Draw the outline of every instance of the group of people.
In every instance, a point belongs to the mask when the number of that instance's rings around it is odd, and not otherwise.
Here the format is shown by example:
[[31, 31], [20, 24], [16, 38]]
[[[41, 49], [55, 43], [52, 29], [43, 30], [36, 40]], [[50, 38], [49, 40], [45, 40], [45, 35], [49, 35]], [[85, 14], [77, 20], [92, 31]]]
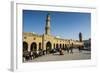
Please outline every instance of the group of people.
[[68, 53], [72, 53], [73, 55], [73, 47], [68, 48], [66, 49]]
[[[29, 51], [31, 52], [25, 51], [23, 53], [23, 58], [26, 60], [31, 60], [46, 54], [47, 51], [45, 51], [41, 49], [40, 50], [34, 51]], [[73, 47], [65, 48], [66, 49], [59, 48], [58, 53], [59, 51], [59, 55], [64, 55], [64, 52], [62, 51], [66, 50], [68, 53], [73, 54], [73, 51], [74, 47], [72, 46]], [[76, 48], [80, 49], [79, 50], [79, 52], [81, 52], [81, 48], [83, 47], [80, 46]]]
[[60, 55], [64, 55], [64, 54], [63, 50], [65, 50], [69, 53], [73, 54], [73, 48], [71, 46], [70, 48], [62, 49], [60, 47], [59, 52]]
[[[69, 47], [71, 48], [67, 48], [67, 52], [69, 53], [73, 53], [71, 54], [75, 53], [73, 51], [74, 47]], [[78, 52], [82, 52], [82, 46], [77, 46], [79, 47], [75, 47], [80, 51]]]
[[[58, 50], [59, 54], [60, 55], [64, 55], [64, 51], [63, 53], [64, 50], [68, 52], [67, 53], [73, 54], [74, 53], [73, 49], [76, 47], [71, 46], [73, 47], [65, 48], [66, 49], [59, 48], [59, 52]], [[78, 52], [82, 52], [82, 47], [80, 46], [76, 48], [80, 51]]]
[[63, 50], [61, 49], [59, 49], [59, 53], [60, 55], [64, 55]]
[[24, 61], [27, 60], [32, 60], [43, 55], [45, 55], [45, 52], [42, 50], [38, 50], [36, 51], [29, 51], [31, 52], [27, 51], [23, 51], [23, 57]]

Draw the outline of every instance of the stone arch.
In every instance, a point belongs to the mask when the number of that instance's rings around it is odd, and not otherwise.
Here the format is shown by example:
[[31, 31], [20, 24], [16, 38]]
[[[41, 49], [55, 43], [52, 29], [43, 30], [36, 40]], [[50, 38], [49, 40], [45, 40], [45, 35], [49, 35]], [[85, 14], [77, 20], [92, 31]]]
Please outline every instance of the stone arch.
[[65, 48], [67, 48], [67, 44], [65, 44]]
[[51, 49], [52, 49], [52, 45], [50, 41], [49, 40], [46, 44], [46, 52], [47, 54], [50, 53]]
[[37, 46], [36, 42], [32, 42], [30, 49], [32, 51], [37, 51]]
[[58, 48], [58, 42], [56, 45], [56, 48]]
[[63, 43], [63, 47], [64, 49], [64, 45]]
[[28, 51], [28, 43], [25, 41], [23, 41], [23, 51]]
[[39, 49], [42, 49], [42, 45], [40, 41], [39, 44]]
[[60, 43], [60, 48], [62, 48], [61, 44]]

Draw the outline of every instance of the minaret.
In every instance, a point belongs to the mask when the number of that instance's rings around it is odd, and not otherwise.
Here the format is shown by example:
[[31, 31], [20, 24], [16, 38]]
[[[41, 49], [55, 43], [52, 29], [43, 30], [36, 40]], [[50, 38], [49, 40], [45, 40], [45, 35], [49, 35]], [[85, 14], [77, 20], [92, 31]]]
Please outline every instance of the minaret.
[[50, 35], [50, 16], [51, 15], [47, 14], [46, 21], [45, 33], [45, 34]]
[[79, 32], [79, 41], [82, 42], [82, 34], [83, 33]]

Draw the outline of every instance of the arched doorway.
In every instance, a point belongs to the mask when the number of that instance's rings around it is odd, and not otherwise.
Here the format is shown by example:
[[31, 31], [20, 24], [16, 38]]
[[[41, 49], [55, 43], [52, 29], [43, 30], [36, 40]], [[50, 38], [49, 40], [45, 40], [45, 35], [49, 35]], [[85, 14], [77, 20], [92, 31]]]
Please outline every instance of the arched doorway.
[[31, 51], [37, 51], [37, 45], [34, 41], [31, 45]]
[[56, 48], [58, 48], [58, 44], [56, 44]]
[[24, 41], [23, 44], [23, 51], [28, 51], [28, 43]]
[[62, 48], [61, 44], [60, 43], [60, 48]]
[[39, 49], [43, 49], [41, 47], [41, 41], [39, 44]]
[[63, 50], [65, 48], [63, 43]]
[[49, 54], [52, 48], [52, 44], [49, 42], [47, 42], [46, 45], [46, 53]]
[[55, 42], [54, 44], [54, 49], [55, 47]]

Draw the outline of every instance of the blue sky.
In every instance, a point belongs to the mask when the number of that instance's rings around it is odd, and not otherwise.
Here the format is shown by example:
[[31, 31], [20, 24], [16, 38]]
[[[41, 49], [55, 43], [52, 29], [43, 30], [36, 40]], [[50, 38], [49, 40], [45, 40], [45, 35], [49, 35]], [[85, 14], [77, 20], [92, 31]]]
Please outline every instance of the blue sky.
[[91, 37], [91, 15], [90, 13], [86, 13], [72, 12], [57, 12], [49, 11], [51, 12], [47, 11], [41, 11], [27, 10], [23, 10], [23, 32], [34, 32], [38, 34], [43, 34], [45, 33], [46, 17], [47, 14], [50, 13], [50, 16], [51, 20], [50, 21], [51, 25], [50, 23], [51, 29], [50, 27], [51, 31], [51, 34], [55, 36], [60, 36], [61, 38], [70, 39], [77, 39], [79, 38], [78, 34], [80, 33], [78, 32], [82, 32], [83, 36], [84, 41], [85, 40]]

